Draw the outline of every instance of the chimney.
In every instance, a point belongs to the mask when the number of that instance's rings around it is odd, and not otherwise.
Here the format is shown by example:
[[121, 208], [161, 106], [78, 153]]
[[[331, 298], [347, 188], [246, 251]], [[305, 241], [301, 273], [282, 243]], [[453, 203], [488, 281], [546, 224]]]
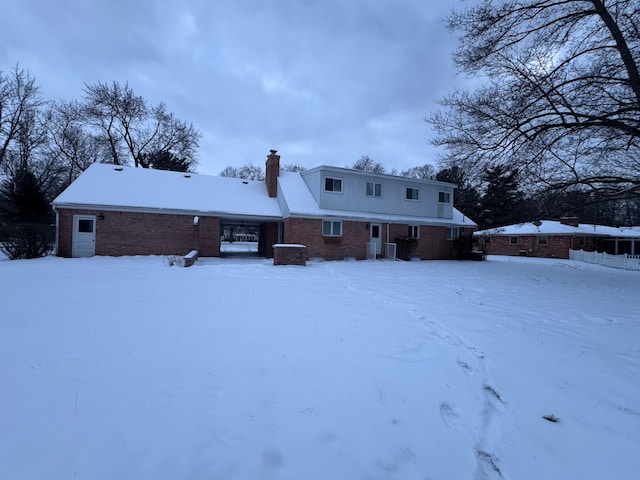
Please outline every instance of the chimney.
[[267, 156], [266, 167], [266, 172], [265, 179], [269, 197], [277, 197], [277, 179], [279, 175], [280, 169], [280, 157], [277, 153], [277, 150], [270, 150], [270, 154]]
[[572, 216], [574, 217], [561, 217], [560, 222], [562, 224], [574, 227], [578, 227], [579, 225], [579, 217]]

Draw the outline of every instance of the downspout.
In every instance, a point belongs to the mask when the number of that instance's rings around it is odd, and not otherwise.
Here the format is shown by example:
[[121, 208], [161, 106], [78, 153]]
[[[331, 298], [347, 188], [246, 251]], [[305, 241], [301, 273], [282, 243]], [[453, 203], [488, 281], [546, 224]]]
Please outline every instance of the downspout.
[[55, 255], [58, 256], [58, 251], [59, 247], [58, 243], [59, 239], [59, 213], [55, 206], [53, 205], [52, 204], [52, 208], [55, 213], [56, 217], [55, 228], [55, 245], [54, 249], [55, 251]]

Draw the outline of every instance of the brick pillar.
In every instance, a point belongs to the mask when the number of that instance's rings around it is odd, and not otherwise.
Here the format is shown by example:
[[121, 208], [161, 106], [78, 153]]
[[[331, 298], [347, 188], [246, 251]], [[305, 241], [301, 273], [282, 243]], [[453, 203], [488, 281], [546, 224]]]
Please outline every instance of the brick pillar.
[[266, 172], [265, 179], [269, 196], [274, 198], [277, 197], [277, 179], [279, 175], [280, 169], [280, 156], [278, 155], [276, 150], [270, 150], [270, 154], [267, 156], [266, 167]]

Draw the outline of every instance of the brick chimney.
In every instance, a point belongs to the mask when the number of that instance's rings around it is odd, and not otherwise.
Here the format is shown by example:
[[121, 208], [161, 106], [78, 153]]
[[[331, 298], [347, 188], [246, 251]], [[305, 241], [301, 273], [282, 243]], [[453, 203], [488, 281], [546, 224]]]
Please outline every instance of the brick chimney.
[[280, 169], [280, 157], [277, 153], [277, 150], [270, 150], [270, 153], [267, 157], [266, 166], [266, 170], [265, 179], [269, 197], [277, 197], [277, 179], [279, 175]]
[[572, 216], [574, 217], [561, 217], [560, 222], [562, 224], [574, 227], [578, 227], [579, 225], [579, 217]]

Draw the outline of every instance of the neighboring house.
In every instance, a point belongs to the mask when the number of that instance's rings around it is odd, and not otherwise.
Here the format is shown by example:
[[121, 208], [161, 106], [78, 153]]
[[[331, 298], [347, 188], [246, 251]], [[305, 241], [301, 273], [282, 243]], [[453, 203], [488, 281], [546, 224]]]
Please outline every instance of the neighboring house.
[[273, 245], [277, 243], [302, 244], [307, 246], [307, 256], [327, 259], [366, 258], [368, 247], [381, 256], [385, 253], [384, 244], [393, 242], [396, 237], [412, 237], [417, 241], [411, 255], [424, 259], [448, 259], [457, 257], [456, 241], [460, 235], [470, 236], [477, 224], [452, 207], [455, 184], [429, 180], [420, 180], [326, 166], [300, 172], [280, 172], [280, 156], [273, 150], [266, 161], [265, 182], [100, 164], [93, 164], [53, 202], [57, 217], [57, 250], [59, 256], [182, 254], [195, 249], [202, 256], [220, 256], [220, 239], [229, 224], [258, 227], [258, 252], [265, 256], [273, 256]]
[[512, 225], [480, 231], [474, 233], [481, 249], [488, 254], [561, 258], [569, 258], [569, 250], [599, 251], [614, 254], [640, 254], [640, 227], [613, 227], [589, 224], [580, 224], [577, 217], [567, 217], [557, 221], [545, 220]]

